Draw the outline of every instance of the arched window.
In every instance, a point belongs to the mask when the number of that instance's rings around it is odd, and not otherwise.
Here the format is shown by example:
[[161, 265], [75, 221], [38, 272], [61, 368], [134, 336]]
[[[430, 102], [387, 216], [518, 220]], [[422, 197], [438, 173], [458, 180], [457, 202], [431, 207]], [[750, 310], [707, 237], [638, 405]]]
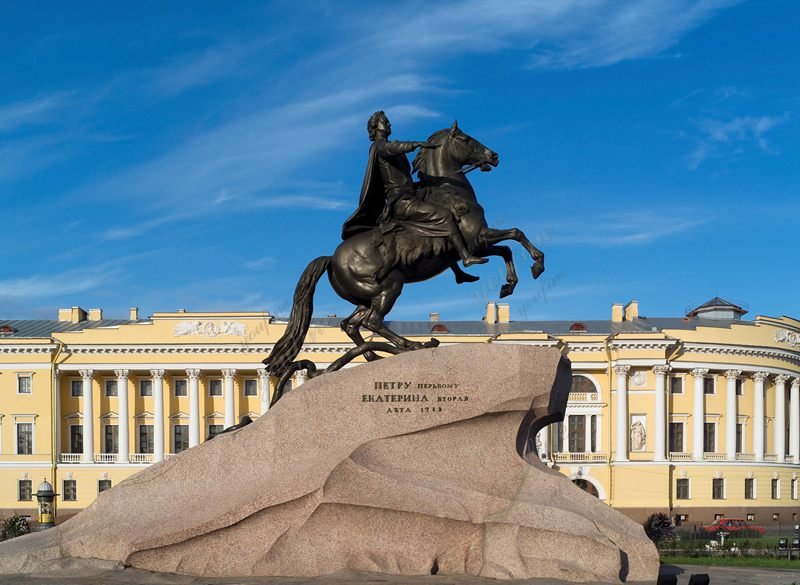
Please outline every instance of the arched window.
[[599, 498], [599, 494], [597, 488], [593, 484], [588, 481], [584, 479], [575, 479], [571, 481], [576, 485], [576, 486], [597, 498]]
[[596, 388], [590, 379], [582, 375], [573, 375], [572, 379], [572, 383], [570, 393], [592, 393], [596, 392]]

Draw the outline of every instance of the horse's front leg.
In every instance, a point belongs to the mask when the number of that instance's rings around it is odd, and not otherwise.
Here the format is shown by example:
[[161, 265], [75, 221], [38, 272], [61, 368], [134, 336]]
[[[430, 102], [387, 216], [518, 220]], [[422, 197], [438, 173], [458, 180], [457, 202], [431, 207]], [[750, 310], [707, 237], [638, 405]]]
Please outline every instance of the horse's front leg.
[[483, 232], [483, 236], [488, 244], [495, 244], [501, 241], [512, 240], [519, 242], [528, 252], [534, 261], [531, 270], [534, 279], [538, 278], [545, 270], [544, 259], [544, 254], [530, 242], [524, 233], [517, 228], [503, 229], [488, 228]]
[[492, 245], [478, 251], [482, 256], [499, 256], [504, 260], [506, 267], [506, 283], [501, 286], [499, 297], [503, 298], [512, 294], [519, 280], [516, 272], [511, 249], [507, 246], [496, 245]]

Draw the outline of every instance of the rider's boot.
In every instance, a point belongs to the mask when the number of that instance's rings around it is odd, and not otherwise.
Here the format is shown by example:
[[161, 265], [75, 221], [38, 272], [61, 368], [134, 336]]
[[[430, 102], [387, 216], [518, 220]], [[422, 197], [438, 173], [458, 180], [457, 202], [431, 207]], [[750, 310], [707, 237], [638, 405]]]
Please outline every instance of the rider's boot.
[[452, 244], [458, 253], [464, 266], [468, 267], [474, 264], [483, 264], [488, 262], [488, 259], [471, 255], [468, 250], [466, 245], [459, 231], [449, 237]]

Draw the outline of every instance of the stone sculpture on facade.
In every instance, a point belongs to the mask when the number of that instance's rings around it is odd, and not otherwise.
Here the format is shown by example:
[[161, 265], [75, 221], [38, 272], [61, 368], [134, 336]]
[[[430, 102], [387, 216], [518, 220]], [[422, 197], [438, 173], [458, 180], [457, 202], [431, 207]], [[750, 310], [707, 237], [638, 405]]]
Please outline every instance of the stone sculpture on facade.
[[[535, 279], [544, 271], [544, 256], [518, 228], [498, 229], [489, 227], [475, 193], [466, 175], [473, 169], [488, 171], [499, 164], [498, 154], [462, 131], [456, 122], [449, 128], [439, 130], [422, 142], [388, 141], [392, 126], [383, 112], [375, 112], [367, 124], [372, 144], [358, 209], [344, 224], [342, 232], [343, 241], [331, 256], [321, 256], [307, 265], [296, 287], [291, 312], [285, 333], [264, 361], [267, 371], [278, 378], [273, 403], [282, 397], [284, 384], [295, 371], [307, 370], [309, 379], [319, 374], [310, 360], [294, 361], [299, 353], [311, 319], [316, 284], [326, 272], [335, 293], [356, 306], [355, 311], [341, 322], [341, 327], [357, 345], [324, 371], [334, 371], [361, 354], [369, 361], [379, 359], [378, 351], [392, 354], [436, 346], [439, 340], [416, 342], [400, 336], [385, 325], [384, 320], [401, 294], [405, 284], [424, 281], [449, 269], [453, 271], [458, 283], [477, 280], [457, 267], [460, 260], [466, 266], [486, 262], [487, 256], [500, 256], [505, 262], [507, 274], [499, 293], [501, 298], [513, 293], [518, 280], [510, 248], [498, 243], [507, 240], [518, 241], [533, 258], [532, 274]], [[362, 328], [383, 337], [387, 342], [366, 342], [361, 333]], [[419, 149], [412, 166], [420, 181], [414, 184], [406, 154]]]

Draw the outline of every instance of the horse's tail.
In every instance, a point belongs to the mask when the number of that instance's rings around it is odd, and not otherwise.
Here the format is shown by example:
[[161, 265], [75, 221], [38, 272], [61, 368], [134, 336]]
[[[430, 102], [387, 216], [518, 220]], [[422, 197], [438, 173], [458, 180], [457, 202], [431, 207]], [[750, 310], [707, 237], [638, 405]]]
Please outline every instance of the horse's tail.
[[271, 375], [279, 377], [288, 370], [291, 364], [300, 351], [310, 324], [313, 308], [313, 298], [317, 282], [318, 282], [327, 269], [331, 261], [331, 256], [321, 256], [309, 263], [297, 283], [293, 299], [293, 304], [285, 333], [276, 343], [271, 353], [263, 362]]

